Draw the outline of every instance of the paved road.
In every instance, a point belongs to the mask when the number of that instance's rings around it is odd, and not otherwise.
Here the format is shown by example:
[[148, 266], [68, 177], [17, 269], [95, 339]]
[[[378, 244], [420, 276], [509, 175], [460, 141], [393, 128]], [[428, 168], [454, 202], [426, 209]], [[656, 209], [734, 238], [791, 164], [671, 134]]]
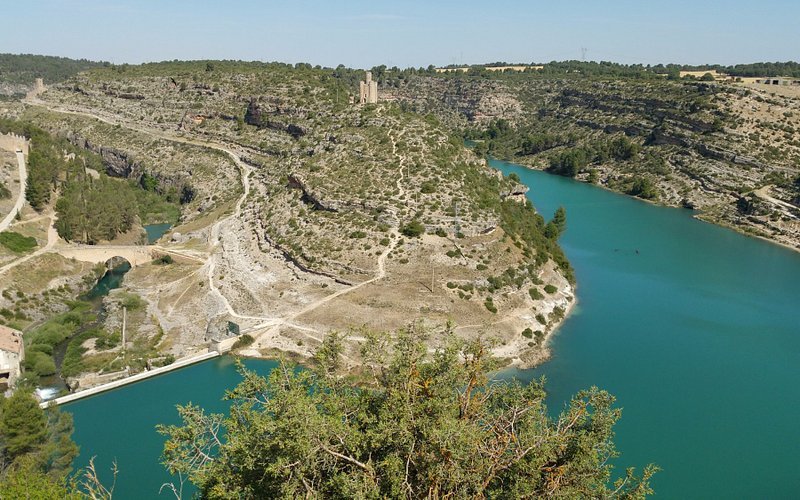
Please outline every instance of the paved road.
[[27, 172], [25, 162], [24, 154], [20, 152], [16, 152], [19, 170], [19, 183], [20, 191], [14, 206], [4, 219], [0, 223], [0, 232], [7, 230], [17, 213], [20, 212], [25, 202], [25, 195], [27, 183]]

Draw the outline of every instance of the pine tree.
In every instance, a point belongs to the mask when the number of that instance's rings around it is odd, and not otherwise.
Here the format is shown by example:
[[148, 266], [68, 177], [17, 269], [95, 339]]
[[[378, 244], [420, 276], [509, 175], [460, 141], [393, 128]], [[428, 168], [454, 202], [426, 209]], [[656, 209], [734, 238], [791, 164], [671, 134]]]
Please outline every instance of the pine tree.
[[656, 468], [648, 467], [639, 479], [630, 470], [612, 486], [609, 459], [615, 456], [612, 427], [621, 415], [611, 395], [595, 388], [579, 393], [560, 417], [551, 420], [544, 404], [545, 393], [540, 383], [490, 382], [490, 373], [498, 367], [485, 343], [451, 340], [431, 355], [422, 340], [423, 335], [412, 329], [400, 332], [394, 342], [387, 342], [387, 335], [369, 337], [362, 352], [370, 378], [358, 387], [340, 373], [341, 338], [335, 334], [327, 337], [316, 357], [316, 369], [298, 370], [284, 362], [266, 379], [241, 368], [244, 380], [227, 398], [233, 401], [229, 416], [209, 414], [194, 405], [178, 407], [183, 425], [158, 427], [168, 437], [162, 458], [169, 471], [189, 478], [200, 490], [202, 498], [295, 498], [300, 497], [367, 498], [508, 498], [551, 496], [570, 498], [642, 498], [651, 492], [648, 482]]

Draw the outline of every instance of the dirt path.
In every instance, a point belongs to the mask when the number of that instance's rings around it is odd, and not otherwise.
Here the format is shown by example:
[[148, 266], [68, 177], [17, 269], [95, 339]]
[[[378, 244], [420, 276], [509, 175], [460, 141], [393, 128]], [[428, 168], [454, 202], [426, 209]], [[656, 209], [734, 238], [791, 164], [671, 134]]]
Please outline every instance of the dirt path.
[[17, 197], [16, 203], [4, 219], [0, 223], [0, 232], [7, 230], [13, 221], [16, 215], [21, 212], [25, 202], [25, 198], [27, 183], [27, 172], [24, 154], [20, 152], [16, 152], [19, 174], [19, 186], [20, 190]]
[[[241, 214], [243, 204], [250, 192], [250, 180], [251, 168], [244, 163], [236, 152], [223, 145], [206, 141], [201, 141], [179, 136], [158, 130], [153, 130], [134, 126], [107, 118], [90, 112], [52, 107], [47, 103], [35, 98], [27, 99], [28, 103], [44, 107], [52, 111], [88, 117], [113, 126], [120, 125], [137, 132], [171, 141], [217, 150], [228, 155], [240, 171], [243, 192], [237, 201], [234, 213], [229, 216], [219, 220], [212, 225], [209, 238], [210, 249], [209, 256], [204, 262], [207, 266], [206, 274], [211, 292], [219, 299], [228, 314], [233, 317], [240, 319], [263, 321], [276, 321], [276, 318], [260, 316], [252, 316], [240, 314], [233, 308], [229, 301], [216, 285], [213, 278], [216, 266], [215, 251], [219, 246], [221, 233], [224, 225], [230, 221], [238, 219]], [[170, 253], [178, 253], [173, 250], [169, 250]], [[196, 256], [193, 260], [199, 260]]]
[[[308, 305], [296, 313], [290, 316], [290, 319], [295, 319], [341, 296], [355, 291], [365, 286], [380, 280], [386, 277], [385, 262], [389, 254], [395, 249], [398, 244], [400, 239], [400, 235], [397, 228], [392, 228], [390, 234], [391, 238], [391, 242], [377, 259], [377, 273], [373, 278], [334, 293], [316, 301]], [[406, 191], [403, 186], [404, 172], [404, 166], [407, 158], [403, 155], [399, 155], [399, 173], [397, 183], [398, 189], [402, 198], [406, 198]], [[397, 157], [397, 139], [390, 134], [392, 141], [392, 154]]]
[[47, 216], [50, 220], [47, 233], [48, 239], [45, 246], [28, 255], [9, 263], [2, 267], [0, 267], [0, 276], [17, 266], [43, 254], [51, 251], [59, 239], [57, 232], [54, 226], [55, 215], [51, 208]]
[[752, 191], [756, 196], [773, 204], [779, 207], [784, 215], [793, 219], [797, 219], [797, 217], [791, 212], [799, 210], [797, 207], [787, 202], [774, 198], [770, 193], [770, 185], [766, 185], [759, 189]]
[[[314, 328], [295, 323], [295, 319], [335, 299], [386, 277], [386, 258], [397, 246], [401, 238], [397, 228], [392, 228], [390, 235], [392, 241], [377, 259], [375, 276], [368, 280], [341, 290], [308, 304], [300, 310], [282, 317], [252, 316], [238, 313], [215, 283], [214, 278], [221, 241], [220, 236], [224, 233], [226, 226], [240, 218], [244, 203], [250, 192], [250, 176], [253, 170], [242, 161], [236, 150], [225, 145], [178, 136], [164, 131], [147, 129], [123, 123], [85, 111], [53, 107], [37, 98], [26, 100], [30, 104], [42, 106], [52, 111], [92, 118], [113, 126], [121, 125], [134, 131], [168, 140], [217, 150], [228, 155], [240, 171], [243, 192], [237, 201], [234, 212], [230, 216], [222, 218], [213, 224], [209, 233], [209, 254], [205, 260], [193, 257], [195, 261], [203, 262], [206, 267], [205, 274], [211, 291], [231, 317], [259, 322], [258, 324], [242, 331], [256, 336], [256, 341], [244, 354], [258, 355], [257, 349], [263, 347], [297, 350], [297, 346], [289, 346], [286, 339], [278, 338], [279, 327], [286, 326], [305, 332], [308, 337], [320, 341], [324, 335]], [[397, 142], [399, 138], [392, 136], [392, 153], [399, 158], [399, 170], [397, 184], [401, 197], [407, 198], [407, 192], [404, 186], [407, 157], [397, 153]], [[159, 250], [182, 255], [177, 252], [158, 247]], [[184, 291], [173, 304], [172, 309], [183, 297]], [[36, 253], [43, 253], [44, 249]]]

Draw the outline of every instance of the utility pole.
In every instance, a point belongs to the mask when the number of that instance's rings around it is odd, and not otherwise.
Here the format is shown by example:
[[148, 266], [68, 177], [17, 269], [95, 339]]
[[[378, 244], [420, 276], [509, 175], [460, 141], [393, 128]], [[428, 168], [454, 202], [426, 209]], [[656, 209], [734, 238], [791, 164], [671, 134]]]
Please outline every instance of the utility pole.
[[126, 307], [123, 307], [123, 312], [122, 333], [122, 349], [123, 353], [124, 353], [126, 345], [126, 314], [127, 310]]
[[454, 236], [458, 236], [457, 235], [460, 231], [458, 215], [458, 202], [454, 200], [454, 221], [455, 231]]

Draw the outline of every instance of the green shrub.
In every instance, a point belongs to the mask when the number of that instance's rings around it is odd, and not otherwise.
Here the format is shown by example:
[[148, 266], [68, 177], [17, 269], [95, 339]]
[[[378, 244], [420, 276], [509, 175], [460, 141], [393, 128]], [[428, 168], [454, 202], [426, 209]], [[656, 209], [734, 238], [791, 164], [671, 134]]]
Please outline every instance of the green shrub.
[[231, 348], [234, 350], [246, 347], [250, 345], [254, 342], [254, 338], [248, 334], [242, 334], [236, 341]]
[[356, 230], [352, 232], [351, 232], [349, 236], [349, 238], [354, 239], [362, 239], [366, 237], [366, 232], [360, 230]]
[[48, 376], [54, 374], [56, 370], [55, 363], [52, 357], [49, 355], [40, 351], [31, 351], [26, 353], [25, 362], [26, 369], [30, 370], [40, 376]]
[[52, 355], [54, 347], [48, 344], [33, 344], [28, 346], [26, 352], [32, 352], [36, 351], [41, 352], [49, 356]]
[[95, 344], [95, 348], [99, 350], [110, 349], [115, 347], [119, 345], [121, 341], [121, 332], [115, 332], [110, 334], [104, 335], [100, 335], [96, 340]]
[[540, 300], [544, 298], [544, 297], [540, 291], [536, 288], [530, 288], [529, 290], [529, 294], [532, 300]]
[[498, 313], [497, 312], [497, 309], [493, 302], [493, 298], [489, 297], [485, 300], [484, 304], [487, 309], [488, 310], [494, 314]]
[[24, 253], [36, 248], [37, 244], [36, 239], [32, 237], [26, 237], [18, 233], [5, 231], [5, 232], [0, 233], [0, 244], [6, 247], [10, 250], [16, 253]]
[[425, 228], [422, 223], [415, 219], [408, 223], [404, 225], [400, 228], [400, 232], [405, 236], [410, 237], [417, 237], [421, 235], [425, 232]]
[[630, 189], [628, 190], [628, 194], [644, 199], [656, 199], [658, 196], [658, 190], [651, 179], [643, 177], [635, 177]]
[[431, 181], [425, 181], [421, 183], [420, 188], [420, 192], [424, 194], [430, 194], [435, 192], [436, 190], [436, 185]]
[[173, 263], [174, 261], [171, 255], [167, 254], [165, 254], [153, 260], [153, 264], [160, 265], [168, 265]]
[[544, 288], [544, 291], [549, 294], [553, 294], [553, 293], [557, 292], [558, 288], [551, 284], [547, 284]]
[[125, 293], [121, 295], [121, 305], [129, 310], [135, 310], [143, 308], [147, 303], [139, 296], [133, 293]]
[[535, 317], [538, 322], [543, 325], [544, 325], [547, 323], [546, 319], [543, 314], [540, 313], [535, 316]]
[[533, 336], [533, 331], [529, 328], [525, 328], [522, 332], [522, 336], [526, 338], [531, 339]]

